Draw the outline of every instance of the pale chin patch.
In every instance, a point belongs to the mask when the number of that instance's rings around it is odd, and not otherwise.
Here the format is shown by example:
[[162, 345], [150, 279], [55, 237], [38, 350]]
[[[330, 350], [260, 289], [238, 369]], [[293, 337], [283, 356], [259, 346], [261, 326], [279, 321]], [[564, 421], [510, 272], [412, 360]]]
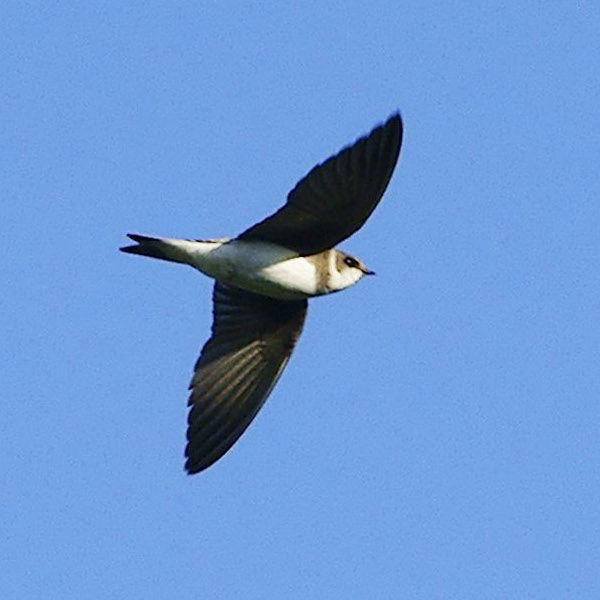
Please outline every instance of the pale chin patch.
[[337, 274], [337, 280], [338, 287], [335, 289], [343, 289], [352, 286], [364, 276], [364, 273], [360, 270], [356, 268], [348, 268], [341, 272]]
[[365, 275], [361, 270], [356, 268], [346, 267], [341, 270], [341, 272], [334, 268], [331, 270], [327, 287], [333, 292], [342, 290], [353, 285]]

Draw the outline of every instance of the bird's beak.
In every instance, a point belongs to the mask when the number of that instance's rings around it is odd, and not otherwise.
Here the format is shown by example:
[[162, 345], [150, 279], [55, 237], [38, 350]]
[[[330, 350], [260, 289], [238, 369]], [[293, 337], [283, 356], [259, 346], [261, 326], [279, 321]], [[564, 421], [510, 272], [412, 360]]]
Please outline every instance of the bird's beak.
[[363, 271], [364, 275], [374, 275], [377, 274], [373, 271], [372, 270], [364, 269]]

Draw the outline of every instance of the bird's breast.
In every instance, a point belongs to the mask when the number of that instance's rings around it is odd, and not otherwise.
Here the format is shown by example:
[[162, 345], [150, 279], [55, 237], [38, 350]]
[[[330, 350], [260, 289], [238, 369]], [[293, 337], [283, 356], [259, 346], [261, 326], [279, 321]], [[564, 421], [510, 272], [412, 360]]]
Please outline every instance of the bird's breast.
[[316, 271], [314, 265], [304, 257], [299, 257], [296, 252], [275, 244], [251, 240], [234, 240], [215, 249], [208, 255], [202, 256], [202, 264], [194, 265], [205, 273], [223, 282], [246, 290], [280, 299], [291, 300], [307, 298], [318, 294]]
[[267, 265], [258, 270], [253, 277], [257, 284], [269, 295], [282, 299], [297, 299], [310, 297], [318, 295], [316, 275], [314, 266], [303, 257], [294, 257]]

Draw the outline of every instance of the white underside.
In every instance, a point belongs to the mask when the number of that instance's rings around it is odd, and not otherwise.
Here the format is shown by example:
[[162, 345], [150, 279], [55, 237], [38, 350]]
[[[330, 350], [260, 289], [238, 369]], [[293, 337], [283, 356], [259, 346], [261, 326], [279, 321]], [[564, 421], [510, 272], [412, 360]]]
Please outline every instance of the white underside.
[[290, 250], [278, 245], [260, 241], [224, 240], [196, 241], [172, 239], [161, 239], [171, 246], [181, 259], [203, 273], [225, 283], [253, 292], [285, 300], [301, 299], [318, 295], [315, 269], [312, 263]]

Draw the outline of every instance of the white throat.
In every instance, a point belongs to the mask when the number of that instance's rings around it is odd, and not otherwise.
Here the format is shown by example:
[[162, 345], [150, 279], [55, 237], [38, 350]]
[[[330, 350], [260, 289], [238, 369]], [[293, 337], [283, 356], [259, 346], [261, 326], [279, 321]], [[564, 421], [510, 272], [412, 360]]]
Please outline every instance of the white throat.
[[337, 259], [337, 252], [334, 250], [329, 253], [329, 276], [327, 286], [330, 292], [334, 292], [342, 290], [353, 285], [365, 275], [360, 269], [348, 267], [339, 261]]

